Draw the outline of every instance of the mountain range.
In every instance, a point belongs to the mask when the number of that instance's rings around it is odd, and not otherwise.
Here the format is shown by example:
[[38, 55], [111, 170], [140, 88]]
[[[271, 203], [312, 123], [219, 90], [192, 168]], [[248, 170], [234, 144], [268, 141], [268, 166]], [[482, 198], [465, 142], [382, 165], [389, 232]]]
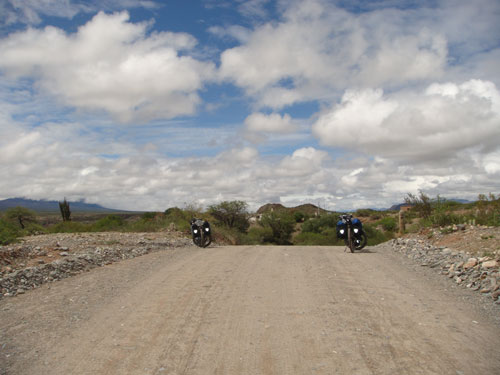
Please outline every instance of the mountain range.
[[[36, 200], [21, 198], [8, 198], [10, 199], [0, 200], [0, 211], [19, 206], [30, 209], [37, 212], [59, 212], [59, 201]], [[323, 209], [311, 204], [306, 204], [295, 207], [288, 208], [280, 204], [266, 204], [257, 210], [257, 214], [273, 211], [289, 210], [291, 212], [299, 211], [306, 214], [313, 216], [317, 213], [325, 213], [330, 211]], [[125, 212], [126, 210], [109, 209], [97, 204], [91, 204], [80, 201], [75, 202], [69, 202], [71, 211], [74, 212], [87, 212], [100, 213]], [[388, 210], [399, 210], [402, 205], [407, 205], [404, 203], [392, 205]], [[449, 199], [449, 200], [461, 203], [470, 203], [472, 202], [464, 199]]]
[[[0, 200], [0, 211], [4, 211], [7, 209], [19, 206], [30, 209], [37, 212], [59, 212], [59, 201], [38, 200], [34, 200], [22, 198], [8, 198], [10, 199]], [[106, 208], [97, 204], [91, 204], [80, 201], [75, 202], [68, 202], [70, 206], [70, 211], [75, 212], [123, 212], [123, 210], [117, 210]]]

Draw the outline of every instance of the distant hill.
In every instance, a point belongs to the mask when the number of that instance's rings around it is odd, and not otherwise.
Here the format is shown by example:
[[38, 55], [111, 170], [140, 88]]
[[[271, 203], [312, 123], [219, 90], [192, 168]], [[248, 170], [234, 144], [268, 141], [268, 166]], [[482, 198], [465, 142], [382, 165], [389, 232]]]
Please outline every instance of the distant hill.
[[464, 199], [455, 198], [451, 198], [446, 200], [451, 201], [463, 204], [473, 203], [475, 201], [472, 201]]
[[[465, 200], [467, 199], [453, 198], [441, 198], [446, 201], [456, 202], [462, 204], [474, 203], [472, 202], [474, 201]], [[399, 203], [401, 204], [396, 204], [387, 209], [392, 211], [394, 210], [398, 211], [400, 210], [402, 206], [404, 206], [409, 205], [406, 203]]]
[[[0, 211], [4, 211], [7, 209], [19, 206], [30, 209], [37, 212], [59, 212], [59, 201], [35, 200], [20, 198], [11, 198], [0, 201]], [[69, 202], [71, 211], [76, 212], [123, 212], [123, 210], [108, 209], [97, 204], [90, 204], [80, 201], [78, 202]]]
[[405, 203], [400, 203], [402, 204], [396, 204], [392, 206], [387, 210], [392, 211], [398, 211], [400, 210], [402, 206], [406, 206], [409, 204]]
[[256, 212], [258, 214], [262, 214], [270, 212], [274, 212], [285, 211], [287, 208], [281, 204], [277, 204], [269, 203], [260, 207]]
[[262, 206], [257, 210], [256, 214], [262, 214], [270, 212], [281, 212], [283, 211], [293, 213], [297, 212], [301, 212], [304, 214], [311, 216], [315, 216], [318, 212], [322, 214], [332, 212], [318, 207], [312, 204], [305, 204], [294, 207], [286, 207], [281, 204], [270, 203]]

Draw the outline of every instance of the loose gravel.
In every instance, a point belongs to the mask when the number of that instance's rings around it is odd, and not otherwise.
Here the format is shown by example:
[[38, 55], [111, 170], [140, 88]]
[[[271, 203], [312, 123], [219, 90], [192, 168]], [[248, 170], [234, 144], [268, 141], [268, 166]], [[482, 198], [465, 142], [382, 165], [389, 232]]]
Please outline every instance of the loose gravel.
[[132, 258], [156, 251], [162, 251], [191, 245], [192, 241], [183, 234], [178, 232], [142, 233], [130, 233], [107, 232], [103, 233], [55, 234], [25, 237], [20, 244], [0, 247], [0, 298], [23, 294], [28, 290], [36, 288], [45, 283], [57, 281], [73, 275], [122, 260]]

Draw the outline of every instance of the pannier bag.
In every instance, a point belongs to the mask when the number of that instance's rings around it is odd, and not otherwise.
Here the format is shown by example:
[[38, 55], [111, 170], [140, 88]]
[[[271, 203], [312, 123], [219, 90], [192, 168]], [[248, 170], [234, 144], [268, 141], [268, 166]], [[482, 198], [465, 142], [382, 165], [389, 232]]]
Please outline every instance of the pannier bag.
[[361, 231], [362, 227], [362, 224], [360, 220], [356, 218], [354, 218], [353, 220], [352, 218], [352, 223], [354, 228], [359, 228]]
[[346, 223], [341, 220], [337, 222], [336, 228], [337, 238], [342, 239], [348, 238], [347, 237], [347, 227]]

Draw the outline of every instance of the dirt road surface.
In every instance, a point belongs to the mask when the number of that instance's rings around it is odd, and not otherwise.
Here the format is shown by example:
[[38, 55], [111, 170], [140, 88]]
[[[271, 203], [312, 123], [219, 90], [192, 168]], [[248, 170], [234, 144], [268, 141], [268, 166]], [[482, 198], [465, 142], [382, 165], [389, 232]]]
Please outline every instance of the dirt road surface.
[[0, 301], [0, 374], [16, 375], [43, 374], [139, 374], [143, 375], [202, 374], [449, 374], [500, 374], [500, 326], [472, 304], [461, 299], [461, 291], [444, 288], [439, 280], [403, 264], [402, 259], [381, 246], [359, 254], [345, 253], [343, 247], [228, 247], [201, 249], [191, 247], [157, 252], [97, 269]]

